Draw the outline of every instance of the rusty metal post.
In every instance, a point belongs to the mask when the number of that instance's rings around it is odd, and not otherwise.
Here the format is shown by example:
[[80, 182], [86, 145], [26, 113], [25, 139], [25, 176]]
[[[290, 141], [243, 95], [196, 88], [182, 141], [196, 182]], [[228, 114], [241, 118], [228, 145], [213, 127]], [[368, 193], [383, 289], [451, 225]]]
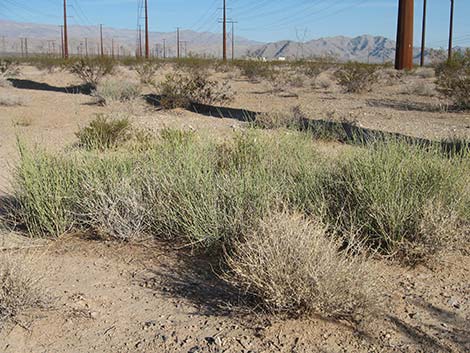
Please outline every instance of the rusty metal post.
[[414, 11], [414, 0], [399, 0], [399, 7], [396, 51], [395, 68], [398, 70], [409, 69], [413, 69], [413, 33]]

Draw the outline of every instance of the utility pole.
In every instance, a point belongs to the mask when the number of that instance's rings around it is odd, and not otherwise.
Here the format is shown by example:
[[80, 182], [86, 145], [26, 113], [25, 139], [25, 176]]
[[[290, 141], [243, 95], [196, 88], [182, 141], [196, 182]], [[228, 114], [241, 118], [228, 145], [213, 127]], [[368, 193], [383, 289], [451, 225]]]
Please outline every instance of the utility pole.
[[105, 56], [104, 55], [104, 51], [103, 36], [103, 26], [104, 25], [100, 24], [100, 45], [101, 57]]
[[24, 48], [23, 39], [24, 38], [20, 37], [21, 45], [21, 57], [25, 56], [24, 55]]
[[423, 0], [423, 13], [422, 30], [421, 49], [420, 66], [423, 67], [424, 65], [425, 48], [426, 28], [427, 5], [427, 0]]
[[114, 58], [115, 55], [114, 54], [114, 46], [115, 48], [114, 42], [114, 38], [112, 38], [112, 46], [111, 51], [112, 55], [111, 53], [113, 60]]
[[226, 24], [227, 20], [226, 7], [226, 0], [223, 0], [223, 61], [226, 61], [227, 59], [227, 33]]
[[63, 30], [64, 28], [62, 24], [60, 27], [59, 25], [61, 32], [61, 52], [62, 58], [65, 58], [64, 45], [64, 30]]
[[67, 18], [67, 4], [66, 0], [64, 0], [63, 3], [64, 18], [63, 35], [63, 54], [65, 59], [67, 59], [69, 56], [68, 43], [68, 37]]
[[166, 59], [166, 39], [163, 39], [163, 58]]
[[88, 38], [85, 38], [85, 56], [88, 57]]
[[6, 53], [6, 41], [5, 36], [2, 36], [2, 52], [5, 53]]
[[453, 44], [453, 32], [454, 12], [454, 0], [449, 0], [451, 1], [450, 20], [449, 39], [448, 55], [448, 59], [449, 63], [452, 59]]
[[233, 62], [235, 58], [235, 35], [234, 24], [238, 22], [236, 21], [230, 20], [232, 21], [228, 21], [231, 23], [231, 58]]
[[180, 27], [177, 27], [177, 57], [179, 60], [180, 56]]
[[150, 52], [149, 47], [150, 49], [149, 42], [149, 27], [148, 8], [148, 0], [145, 0], [145, 56], [147, 60], [150, 56]]
[[139, 43], [138, 47], [139, 57], [142, 57], [143, 55], [142, 38], [142, 28], [140, 24], [139, 27]]
[[413, 66], [413, 32], [414, 0], [399, 0], [398, 26], [397, 31], [397, 40], [396, 51], [395, 68], [398, 70], [408, 69], [409, 71]]
[[24, 38], [24, 41], [25, 45], [24, 43], [25, 49], [25, 56], [28, 57], [28, 45], [27, 38]]

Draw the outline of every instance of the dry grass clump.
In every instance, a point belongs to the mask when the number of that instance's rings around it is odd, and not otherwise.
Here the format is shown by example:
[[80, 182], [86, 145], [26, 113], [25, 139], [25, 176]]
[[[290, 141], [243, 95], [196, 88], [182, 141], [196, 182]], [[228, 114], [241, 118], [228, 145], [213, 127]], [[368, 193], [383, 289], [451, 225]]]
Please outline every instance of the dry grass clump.
[[242, 239], [234, 241], [226, 259], [230, 273], [225, 279], [256, 297], [270, 310], [296, 316], [307, 316], [313, 314], [320, 314], [330, 317], [346, 319], [357, 322], [378, 313], [382, 299], [381, 292], [383, 288], [374, 267], [364, 256], [353, 255], [350, 249], [342, 249], [342, 244], [326, 234], [326, 227], [316, 220], [308, 219], [300, 215], [283, 212], [273, 214], [263, 220], [259, 227], [247, 233]]
[[41, 283], [41, 277], [32, 270], [35, 268], [34, 262], [30, 259], [24, 256], [12, 255], [5, 253], [0, 253], [0, 328], [7, 321], [15, 318], [25, 310], [44, 306], [46, 299], [45, 291]]
[[438, 91], [447, 98], [452, 101], [455, 106], [462, 109], [470, 109], [470, 49], [464, 54], [455, 53], [452, 62], [446, 62], [439, 64], [436, 68], [437, 81], [436, 82]]
[[206, 76], [198, 72], [189, 73], [178, 72], [167, 75], [165, 80], [160, 84], [156, 86], [161, 96], [160, 104], [166, 109], [183, 108], [189, 108], [193, 103], [206, 104], [210, 105], [229, 101], [233, 98], [233, 93], [227, 82], [220, 83], [210, 79]]
[[131, 124], [128, 118], [110, 118], [108, 115], [98, 114], [96, 118], [89, 123], [89, 125], [79, 130], [76, 134], [79, 141], [79, 146], [88, 149], [102, 149], [100, 150], [114, 148], [131, 139]]
[[94, 89], [91, 95], [98, 99], [99, 103], [109, 105], [118, 102], [124, 103], [136, 100], [141, 96], [141, 88], [140, 84], [128, 81], [122, 80], [114, 80], [109, 79], [101, 82], [97, 85], [95, 91]]
[[9, 107], [19, 106], [23, 106], [27, 104], [24, 98], [20, 96], [10, 94], [2, 93], [4, 94], [0, 94], [0, 106]]
[[371, 90], [373, 85], [378, 81], [377, 68], [375, 65], [363, 64], [361, 63], [351, 62], [346, 64], [345, 64], [339, 69], [335, 73], [336, 79], [337, 77], [338, 84], [342, 86], [345, 91], [349, 93], [359, 93], [369, 91]]

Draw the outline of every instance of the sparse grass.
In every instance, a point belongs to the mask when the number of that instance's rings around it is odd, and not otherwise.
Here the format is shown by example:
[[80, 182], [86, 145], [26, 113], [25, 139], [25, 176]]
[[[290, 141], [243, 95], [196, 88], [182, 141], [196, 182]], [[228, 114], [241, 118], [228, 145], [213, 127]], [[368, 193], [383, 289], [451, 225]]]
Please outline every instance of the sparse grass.
[[377, 66], [352, 62], [345, 64], [339, 69], [335, 73], [339, 85], [341, 85], [346, 92], [351, 93], [359, 93], [369, 91], [371, 90], [373, 85], [378, 81], [378, 77], [376, 72], [378, 68]]
[[34, 272], [35, 265], [32, 259], [24, 255], [14, 254], [9, 254], [3, 251], [0, 255], [0, 328], [9, 320], [14, 319], [25, 310], [34, 308], [43, 307], [47, 301], [45, 290], [42, 285], [40, 275]]
[[107, 149], [114, 148], [127, 141], [131, 138], [131, 122], [126, 118], [111, 118], [108, 116], [100, 114], [95, 119], [91, 121], [89, 125], [81, 129], [76, 135], [79, 141], [79, 146], [88, 149]]
[[240, 288], [244, 292], [254, 295], [268, 310], [280, 312], [295, 316], [308, 316], [316, 314], [358, 322], [378, 314], [381, 307], [383, 286], [374, 268], [366, 257], [353, 255], [349, 248], [341, 250], [341, 242], [327, 235], [325, 226], [316, 220], [307, 219], [301, 215], [282, 212], [270, 215], [256, 228], [250, 231], [241, 239], [234, 242], [226, 260], [230, 271], [226, 279]]
[[99, 103], [109, 105], [118, 102], [124, 103], [128, 102], [133, 101], [139, 98], [141, 94], [141, 88], [140, 84], [128, 81], [123, 80], [107, 79], [109, 80], [104, 80], [98, 84], [96, 88], [92, 93], [93, 96], [98, 99]]
[[192, 103], [208, 104], [210, 105], [230, 101], [233, 95], [230, 87], [226, 81], [221, 83], [210, 79], [198, 72], [192, 73], [177, 72], [172, 74], [167, 75], [164, 81], [155, 87], [161, 95], [161, 105], [166, 109], [173, 109], [178, 107], [185, 108], [190, 107]]
[[26, 101], [23, 97], [11, 94], [7, 94], [3, 93], [4, 94], [0, 94], [0, 106], [9, 107], [19, 106], [23, 106], [26, 105]]

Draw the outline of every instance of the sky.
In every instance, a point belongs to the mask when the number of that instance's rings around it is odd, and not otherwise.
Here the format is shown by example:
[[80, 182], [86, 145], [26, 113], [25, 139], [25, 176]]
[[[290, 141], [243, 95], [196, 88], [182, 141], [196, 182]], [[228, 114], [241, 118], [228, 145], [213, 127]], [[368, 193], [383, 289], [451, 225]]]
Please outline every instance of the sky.
[[[236, 34], [254, 40], [267, 42], [287, 39], [301, 41], [338, 35], [353, 36], [365, 34], [380, 35], [393, 39], [396, 37], [398, 0], [227, 0], [228, 17], [235, 22]], [[220, 32], [222, 25], [217, 22], [221, 17], [222, 0], [148, 0], [149, 5], [150, 27], [151, 31], [172, 32], [177, 27], [199, 31]], [[92, 25], [103, 24], [109, 27], [133, 29], [137, 27], [139, 4], [144, 0], [68, 0], [69, 24]], [[62, 20], [62, 8], [63, 0], [0, 0], [0, 18], [24, 22], [60, 24]], [[449, 29], [450, 0], [428, 0], [427, 47], [446, 47]], [[454, 45], [470, 46], [470, 0], [455, 0], [455, 8]], [[415, 46], [420, 43], [423, 0], [415, 0]]]

